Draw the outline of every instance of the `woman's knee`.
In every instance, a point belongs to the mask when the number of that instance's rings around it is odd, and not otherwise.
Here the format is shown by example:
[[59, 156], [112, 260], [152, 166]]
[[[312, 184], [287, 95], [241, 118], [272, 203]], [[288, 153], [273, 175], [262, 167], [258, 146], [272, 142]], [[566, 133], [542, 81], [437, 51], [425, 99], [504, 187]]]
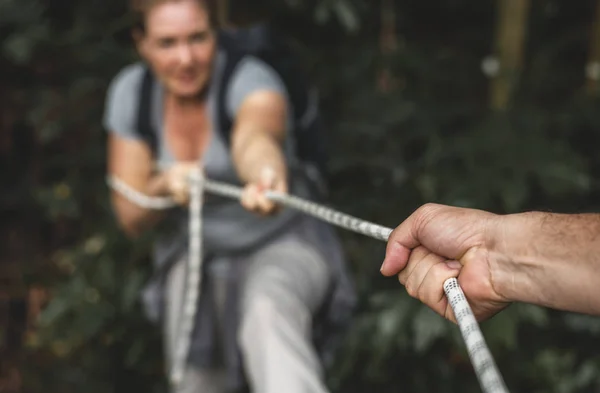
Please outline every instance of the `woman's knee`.
[[308, 335], [312, 320], [311, 313], [308, 307], [291, 294], [260, 293], [253, 296], [244, 303], [238, 338], [239, 345], [246, 351], [257, 346], [260, 348], [260, 342], [270, 339], [277, 339], [283, 335]]
[[328, 290], [331, 278], [331, 273], [326, 261], [317, 253], [308, 247], [303, 248], [296, 245], [286, 248], [278, 249], [262, 255], [253, 262], [245, 281], [244, 291], [245, 299], [254, 293], [266, 293], [276, 302], [282, 302], [291, 301], [298, 302], [314, 311], [318, 308]]

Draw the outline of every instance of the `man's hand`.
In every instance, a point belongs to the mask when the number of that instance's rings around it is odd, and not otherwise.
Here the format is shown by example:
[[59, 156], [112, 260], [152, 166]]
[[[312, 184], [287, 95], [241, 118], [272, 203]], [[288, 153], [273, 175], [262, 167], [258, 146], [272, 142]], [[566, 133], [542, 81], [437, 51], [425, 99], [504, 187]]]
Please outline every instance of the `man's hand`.
[[241, 201], [242, 206], [248, 210], [263, 215], [269, 215], [277, 213], [281, 207], [268, 199], [265, 194], [266, 191], [275, 191], [281, 193], [287, 193], [287, 183], [285, 177], [277, 173], [270, 167], [264, 167], [261, 171], [256, 181], [250, 182], [245, 186], [242, 196]]
[[482, 320], [489, 318], [511, 303], [498, 293], [494, 285], [494, 278], [492, 274], [496, 260], [493, 248], [496, 240], [489, 234], [497, 229], [498, 216], [484, 211], [430, 204], [420, 208], [392, 232], [388, 242], [385, 259], [381, 269], [382, 274], [389, 276], [397, 274], [400, 282], [405, 286], [408, 293], [451, 321], [456, 322], [453, 312], [443, 290], [443, 284], [448, 278], [457, 277], [477, 319]]

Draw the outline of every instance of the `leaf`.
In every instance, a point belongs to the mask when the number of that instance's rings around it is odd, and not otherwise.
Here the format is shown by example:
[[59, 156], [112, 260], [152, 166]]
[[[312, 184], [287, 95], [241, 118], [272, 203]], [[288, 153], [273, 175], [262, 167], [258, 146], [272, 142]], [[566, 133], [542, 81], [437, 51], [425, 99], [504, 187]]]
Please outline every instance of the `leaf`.
[[70, 302], [66, 299], [62, 297], [55, 297], [49, 304], [41, 313], [39, 317], [39, 324], [43, 327], [47, 327], [52, 325], [66, 313], [69, 311], [70, 306]]
[[413, 320], [414, 342], [414, 346], [417, 352], [422, 353], [426, 351], [435, 340], [443, 336], [448, 328], [447, 321], [429, 308], [424, 306], [420, 306], [418, 311]]
[[63, 130], [62, 126], [59, 122], [55, 121], [48, 121], [39, 128], [38, 133], [41, 142], [46, 144], [53, 141], [58, 139], [63, 134]]
[[28, 37], [24, 34], [14, 34], [4, 39], [3, 51], [7, 57], [15, 63], [21, 65], [27, 63], [31, 59], [34, 48], [34, 42]]
[[330, 10], [326, 2], [320, 2], [315, 9], [314, 18], [315, 16], [315, 21], [319, 24], [323, 25], [327, 22], [330, 16]]
[[133, 341], [127, 350], [125, 357], [125, 365], [129, 367], [134, 367], [139, 361], [144, 352], [145, 346], [143, 340], [139, 339]]
[[540, 350], [535, 359], [535, 363], [545, 375], [547, 382], [553, 385], [564, 383], [565, 371], [572, 370], [575, 363], [574, 354], [550, 349]]
[[333, 6], [338, 18], [342, 24], [348, 32], [357, 32], [359, 27], [359, 21], [355, 11], [352, 8], [348, 1], [344, 0], [337, 0]]
[[122, 302], [123, 312], [130, 312], [133, 308], [137, 301], [139, 297], [139, 292], [143, 285], [145, 278], [141, 271], [134, 271], [130, 276], [126, 282], [125, 288], [122, 289]]
[[429, 173], [424, 173], [416, 178], [415, 182], [418, 189], [422, 195], [424, 200], [437, 200], [437, 180], [435, 176]]
[[518, 181], [513, 184], [508, 185], [502, 190], [501, 195], [506, 211], [513, 212], [519, 210], [523, 205], [526, 199], [529, 195], [529, 191], [527, 185], [523, 182]]
[[394, 300], [399, 297], [397, 290], [389, 291], [379, 291], [374, 293], [369, 296], [369, 302], [370, 306], [374, 309], [378, 309], [391, 306], [395, 304]]
[[0, 0], [0, 25], [9, 24], [28, 27], [35, 25], [36, 23], [40, 23], [40, 18], [43, 12], [43, 6], [36, 0]]
[[77, 313], [77, 318], [72, 322], [71, 327], [77, 333], [77, 337], [81, 339], [85, 342], [97, 335], [103, 328], [107, 326], [114, 316], [114, 308], [109, 304], [105, 302], [94, 304], [89, 303]]
[[581, 314], [568, 313], [564, 315], [564, 320], [567, 326], [571, 328], [575, 333], [591, 333], [595, 335], [600, 334], [600, 317], [592, 316]]
[[305, 1], [303, 0], [285, 0], [285, 4], [286, 3], [288, 7], [298, 10], [305, 5]]
[[517, 342], [517, 331], [519, 320], [515, 311], [511, 309], [507, 309], [497, 314], [490, 320], [481, 326], [483, 334], [489, 342], [490, 346], [504, 346], [510, 349], [515, 349]]
[[528, 304], [519, 303], [512, 306], [516, 311], [522, 321], [526, 321], [531, 323], [538, 327], [543, 327], [548, 326], [549, 322], [548, 310], [542, 307]]
[[588, 360], [583, 363], [578, 369], [572, 380], [572, 386], [571, 391], [575, 392], [580, 391], [587, 386], [596, 379], [600, 371], [597, 363], [592, 360]]
[[42, 326], [49, 326], [58, 323], [58, 320], [70, 311], [74, 310], [77, 304], [81, 302], [84, 296], [87, 284], [83, 276], [80, 275], [76, 275], [57, 293], [45, 309], [41, 312], [39, 321]]
[[114, 260], [104, 255], [100, 257], [91, 259], [90, 263], [93, 265], [95, 270], [93, 280], [101, 289], [105, 293], [110, 296], [113, 296], [119, 289], [117, 279], [119, 276], [116, 271], [116, 264]]

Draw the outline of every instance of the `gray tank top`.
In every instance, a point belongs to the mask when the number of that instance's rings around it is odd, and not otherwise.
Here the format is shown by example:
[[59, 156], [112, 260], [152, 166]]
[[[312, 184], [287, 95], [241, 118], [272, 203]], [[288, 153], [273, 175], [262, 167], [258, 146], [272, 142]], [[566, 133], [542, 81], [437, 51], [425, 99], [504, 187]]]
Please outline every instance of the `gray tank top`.
[[[244, 209], [238, 201], [208, 195], [203, 210], [204, 249], [208, 252], [223, 253], [236, 253], [256, 246], [285, 229], [298, 214], [288, 208], [273, 217], [261, 217]], [[113, 80], [108, 88], [103, 125], [106, 130], [125, 138], [142, 140], [135, 129], [139, 102], [139, 94], [144, 68], [140, 62], [126, 66]], [[205, 172], [209, 178], [237, 185], [241, 185], [233, 165], [229, 147], [220, 135], [216, 107], [216, 93], [225, 61], [225, 53], [219, 52], [216, 57], [207, 100], [211, 138], [202, 160]], [[226, 107], [233, 118], [246, 98], [256, 91], [265, 90], [275, 91], [287, 97], [285, 86], [275, 71], [267, 64], [257, 58], [247, 57], [239, 63], [230, 80], [226, 94]], [[188, 209], [173, 209], [163, 226], [169, 230], [161, 232], [155, 248], [155, 262], [159, 265], [178, 256], [187, 246]], [[301, 197], [312, 198], [311, 193], [299, 163], [294, 154], [294, 141], [290, 129], [292, 114], [290, 109], [284, 145], [284, 151], [290, 170], [290, 192]], [[163, 87], [157, 82], [153, 94], [151, 123], [155, 130], [160, 130], [157, 140], [157, 161], [160, 166], [167, 166], [175, 161], [164, 140], [163, 103]]]

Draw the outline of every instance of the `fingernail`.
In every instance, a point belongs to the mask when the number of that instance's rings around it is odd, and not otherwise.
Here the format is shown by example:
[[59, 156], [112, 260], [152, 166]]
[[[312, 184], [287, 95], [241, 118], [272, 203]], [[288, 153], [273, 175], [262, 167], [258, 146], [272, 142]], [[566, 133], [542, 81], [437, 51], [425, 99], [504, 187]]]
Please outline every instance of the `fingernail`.
[[460, 262], [453, 260], [449, 261], [447, 261], [446, 264], [449, 268], [454, 269], [458, 269], [462, 268], [462, 264]]
[[381, 272], [383, 271], [386, 264], [386, 260], [385, 258], [380, 268], [380, 272]]

